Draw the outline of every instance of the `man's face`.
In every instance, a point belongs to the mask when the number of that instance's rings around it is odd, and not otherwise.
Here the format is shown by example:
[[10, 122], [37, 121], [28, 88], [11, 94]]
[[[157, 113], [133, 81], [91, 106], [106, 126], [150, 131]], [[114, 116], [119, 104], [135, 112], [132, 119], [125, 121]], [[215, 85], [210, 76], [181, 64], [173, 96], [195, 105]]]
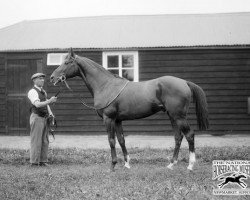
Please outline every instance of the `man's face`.
[[35, 85], [39, 87], [43, 87], [44, 85], [44, 81], [45, 81], [44, 77], [40, 77], [36, 78], [33, 80]]

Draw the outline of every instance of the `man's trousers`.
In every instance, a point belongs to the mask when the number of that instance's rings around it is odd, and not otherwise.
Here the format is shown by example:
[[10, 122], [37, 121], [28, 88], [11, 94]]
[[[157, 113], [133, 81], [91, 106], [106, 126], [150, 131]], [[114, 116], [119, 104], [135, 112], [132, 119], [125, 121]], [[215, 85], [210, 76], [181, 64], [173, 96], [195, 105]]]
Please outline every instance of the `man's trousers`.
[[48, 150], [49, 144], [48, 135], [48, 131], [49, 131], [47, 118], [38, 116], [37, 114], [33, 113], [32, 113], [30, 117], [30, 128], [31, 128], [30, 132], [31, 140], [30, 159], [30, 163], [34, 164], [38, 164], [42, 162], [48, 162]]

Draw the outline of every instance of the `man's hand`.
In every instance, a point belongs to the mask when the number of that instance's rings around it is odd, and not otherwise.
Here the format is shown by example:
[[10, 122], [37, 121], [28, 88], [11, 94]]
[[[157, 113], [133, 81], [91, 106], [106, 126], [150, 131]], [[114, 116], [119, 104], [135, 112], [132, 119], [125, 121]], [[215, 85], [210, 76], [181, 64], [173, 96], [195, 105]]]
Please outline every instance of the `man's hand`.
[[49, 103], [55, 103], [57, 101], [57, 97], [53, 96], [49, 99]]

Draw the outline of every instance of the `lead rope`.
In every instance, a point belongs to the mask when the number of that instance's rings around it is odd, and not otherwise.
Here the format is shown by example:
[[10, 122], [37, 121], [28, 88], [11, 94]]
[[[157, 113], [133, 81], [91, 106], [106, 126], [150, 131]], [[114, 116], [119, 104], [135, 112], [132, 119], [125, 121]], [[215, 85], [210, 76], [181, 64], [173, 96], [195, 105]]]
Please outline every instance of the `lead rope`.
[[[129, 82], [128, 80], [118, 93], [106, 106], [99, 108], [95, 108], [94, 106], [90, 106], [85, 103], [81, 98], [77, 97], [85, 107], [95, 110], [97, 113], [97, 110], [100, 110], [105, 108], [109, 106], [121, 93], [125, 88]], [[64, 76], [62, 76], [61, 81], [65, 83], [66, 87], [73, 93], [74, 92], [70, 87], [66, 81], [66, 77]]]
[[[51, 142], [49, 139], [49, 135], [48, 138], [49, 143], [53, 143], [55, 140], [55, 135], [54, 131], [55, 132], [57, 128], [57, 122], [55, 116], [54, 116], [50, 119], [48, 116], [47, 121], [47, 122], [49, 126], [49, 133], [52, 135], [53, 139]], [[61, 89], [60, 87], [58, 91], [54, 96], [56, 97], [60, 94], [61, 90]], [[51, 105], [54, 106], [54, 103]]]

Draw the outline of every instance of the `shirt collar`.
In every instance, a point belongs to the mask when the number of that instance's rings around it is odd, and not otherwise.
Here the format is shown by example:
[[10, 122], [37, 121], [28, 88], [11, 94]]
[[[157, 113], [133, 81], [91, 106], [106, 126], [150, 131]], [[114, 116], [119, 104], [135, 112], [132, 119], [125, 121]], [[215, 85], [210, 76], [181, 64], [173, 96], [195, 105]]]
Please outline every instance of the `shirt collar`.
[[36, 85], [33, 86], [36, 88], [40, 91], [42, 90], [42, 86], [41, 88]]

